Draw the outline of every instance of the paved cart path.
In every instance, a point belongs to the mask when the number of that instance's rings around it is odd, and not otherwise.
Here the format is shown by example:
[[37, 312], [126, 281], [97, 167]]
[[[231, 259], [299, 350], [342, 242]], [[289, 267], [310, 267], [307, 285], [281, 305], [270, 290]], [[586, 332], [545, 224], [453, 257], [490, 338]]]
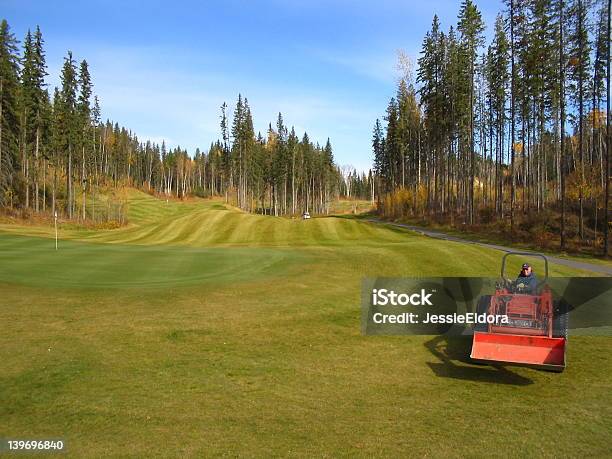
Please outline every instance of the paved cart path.
[[[405, 228], [426, 236], [449, 241], [477, 245], [505, 252], [535, 252], [526, 249], [514, 248], [488, 243], [465, 239], [438, 231], [433, 230], [417, 226], [406, 224], [390, 222], [374, 219], [366, 220], [373, 223], [385, 224], [393, 226]], [[546, 255], [550, 262], [576, 269], [587, 270], [612, 276], [612, 265], [596, 264], [557, 257]]]

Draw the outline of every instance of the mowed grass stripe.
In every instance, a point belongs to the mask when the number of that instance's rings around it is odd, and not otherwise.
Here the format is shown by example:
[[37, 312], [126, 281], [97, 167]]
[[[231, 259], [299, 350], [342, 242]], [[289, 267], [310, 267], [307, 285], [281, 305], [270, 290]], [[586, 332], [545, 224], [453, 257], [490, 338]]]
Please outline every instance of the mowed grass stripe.
[[304, 260], [306, 256], [290, 254], [279, 249], [235, 248], [201, 248], [158, 246], [145, 246], [118, 244], [94, 244], [75, 241], [62, 241], [57, 252], [51, 239], [0, 234], [0, 282], [51, 287], [88, 288], [123, 288], [198, 285], [205, 283], [248, 282], [261, 277], [286, 272], [291, 266]]
[[[404, 229], [386, 225], [380, 225], [345, 217], [319, 217], [307, 220], [248, 214], [226, 205], [218, 200], [205, 200], [199, 199], [183, 203], [172, 201], [167, 202], [139, 192], [131, 192], [130, 197], [130, 212], [139, 217], [129, 227], [106, 231], [66, 230], [60, 227], [60, 245], [64, 245], [66, 240], [109, 243], [113, 245], [123, 245], [168, 248], [174, 246], [188, 248], [248, 247], [252, 249], [262, 248], [318, 248], [339, 246], [360, 250], [367, 259], [369, 250], [384, 246], [390, 246], [389, 257], [403, 257], [408, 246], [414, 246], [413, 252], [421, 264], [441, 265], [439, 258], [445, 259], [440, 268], [451, 266], [454, 274], [481, 272], [484, 265], [477, 255], [464, 255], [473, 251], [469, 244], [462, 244], [423, 237]], [[499, 252], [486, 249], [479, 252], [491, 260], [502, 256]], [[15, 231], [28, 232], [29, 228], [9, 228]], [[32, 227], [32, 233], [39, 234], [39, 227]], [[47, 235], [52, 236], [52, 229], [47, 229]], [[487, 275], [497, 276], [497, 270]], [[577, 272], [569, 270], [556, 270], [560, 272]], [[131, 247], [128, 251], [137, 250]]]
[[[324, 246], [338, 244], [374, 245], [383, 242], [402, 241], [415, 236], [408, 232], [389, 227], [384, 227], [347, 218], [321, 217], [305, 220], [249, 214], [227, 205], [218, 200], [205, 200], [199, 199], [187, 202], [165, 201], [137, 191], [132, 191], [128, 194], [130, 223], [128, 227], [113, 230], [95, 231], [66, 229], [60, 222], [60, 238], [77, 239], [118, 244], [159, 245], [185, 245], [195, 247], [224, 246], [232, 245], [265, 247], [274, 246]], [[13, 227], [9, 225], [2, 228], [12, 232], [53, 237], [53, 229], [41, 227]]]

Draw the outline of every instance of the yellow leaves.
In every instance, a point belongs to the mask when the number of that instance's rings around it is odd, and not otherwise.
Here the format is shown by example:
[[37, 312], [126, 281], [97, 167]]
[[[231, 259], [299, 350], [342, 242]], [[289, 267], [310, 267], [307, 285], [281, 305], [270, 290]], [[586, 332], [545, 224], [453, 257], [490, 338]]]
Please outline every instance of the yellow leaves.
[[566, 177], [566, 197], [571, 200], [578, 200], [581, 193], [584, 200], [594, 198], [599, 199], [603, 199], [605, 195], [604, 187], [602, 187], [601, 172], [597, 167], [585, 165], [584, 172], [584, 179], [581, 170], [580, 162], [576, 162], [576, 169]]
[[571, 149], [572, 148], [573, 149], [577, 148], [578, 144], [578, 136], [574, 135], [572, 135], [569, 137]]
[[519, 154], [523, 152], [523, 143], [521, 142], [515, 142], [513, 145], [514, 152]]
[[268, 133], [268, 140], [265, 146], [266, 150], [271, 151], [273, 151], [276, 145], [278, 136], [276, 132], [272, 130], [271, 129]]
[[415, 196], [415, 190], [411, 188], [400, 188], [390, 193], [385, 194], [380, 203], [379, 209], [384, 216], [390, 218], [401, 218], [414, 215], [423, 211], [427, 200], [427, 190], [422, 184], [417, 188]]
[[605, 128], [606, 120], [606, 112], [603, 110], [596, 109], [587, 114], [588, 126], [593, 126], [593, 122], [596, 129]]

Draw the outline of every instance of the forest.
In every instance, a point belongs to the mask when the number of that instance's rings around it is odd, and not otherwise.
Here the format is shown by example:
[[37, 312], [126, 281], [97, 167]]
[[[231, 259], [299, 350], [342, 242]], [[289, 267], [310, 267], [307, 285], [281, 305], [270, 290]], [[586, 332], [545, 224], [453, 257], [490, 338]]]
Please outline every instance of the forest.
[[[232, 114], [225, 102], [220, 108], [220, 139], [212, 143], [206, 151], [189, 152], [179, 146], [172, 148], [149, 141], [140, 141], [133, 131], [109, 120], [102, 122], [99, 97], [93, 94], [92, 77], [86, 60], [77, 61], [70, 51], [65, 57], [61, 72], [61, 85], [51, 92], [46, 83], [47, 69], [43, 36], [39, 28], [25, 36], [22, 48], [6, 21], [0, 24], [0, 208], [17, 210], [28, 215], [59, 213], [63, 218], [84, 221], [126, 220], [124, 204], [115, 191], [129, 185], [168, 198], [224, 196], [226, 201], [247, 211], [278, 215], [295, 215], [303, 212], [328, 213], [331, 202], [340, 195], [349, 195], [353, 192], [369, 193], [371, 178], [348, 167], [340, 168], [335, 164], [330, 139], [323, 145], [312, 141], [306, 132], [299, 137], [293, 128], [289, 129], [280, 114], [264, 135], [254, 132], [252, 114], [247, 98], [239, 95]], [[101, 198], [105, 199], [105, 205], [100, 205]]]
[[396, 95], [389, 101], [383, 121], [375, 120], [372, 141], [378, 209], [387, 218], [411, 218], [459, 227], [501, 232], [507, 239], [523, 239], [545, 245], [557, 240], [556, 247], [583, 246], [607, 255], [609, 246], [610, 54], [610, 0], [506, 0], [504, 11], [499, 13], [493, 26], [491, 43], [485, 43], [485, 25], [478, 7], [470, 0], [461, 3], [456, 25], [444, 31], [436, 15], [423, 41], [415, 78], [409, 73], [399, 81]]

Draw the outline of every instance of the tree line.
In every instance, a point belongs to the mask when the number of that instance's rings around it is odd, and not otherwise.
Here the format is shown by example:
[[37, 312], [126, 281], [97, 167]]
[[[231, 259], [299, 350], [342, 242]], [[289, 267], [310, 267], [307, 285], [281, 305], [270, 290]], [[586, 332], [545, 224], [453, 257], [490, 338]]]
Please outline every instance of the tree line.
[[222, 104], [220, 118], [221, 138], [209, 148], [208, 160], [217, 161], [218, 183], [213, 185], [212, 193], [217, 189], [227, 194], [234, 191], [236, 203], [242, 209], [278, 215], [293, 215], [306, 211], [320, 213], [329, 212], [329, 203], [339, 195], [341, 178], [338, 167], [334, 164], [333, 151], [329, 138], [324, 146], [313, 143], [305, 132], [300, 140], [293, 127], [289, 129], [285, 124], [281, 113], [279, 113], [274, 128], [270, 122], [265, 138], [260, 132], [255, 136], [251, 111], [247, 98], [239, 95], [233, 114], [230, 128], [229, 124], [226, 104]]
[[22, 48], [6, 21], [0, 22], [0, 206], [38, 213], [59, 212], [67, 218], [98, 220], [102, 215], [96, 201], [104, 197], [101, 191], [131, 186], [168, 197], [182, 198], [191, 195], [206, 197], [217, 195], [247, 211], [278, 215], [299, 214], [305, 211], [320, 213], [328, 212], [331, 201], [347, 190], [347, 182], [335, 162], [329, 138], [323, 146], [312, 141], [306, 132], [299, 137], [294, 128], [288, 128], [280, 112], [274, 126], [270, 123], [266, 134], [254, 133], [252, 112], [247, 99], [240, 94], [231, 115], [225, 102], [220, 108], [220, 139], [212, 143], [207, 151], [196, 150], [191, 154], [181, 147], [167, 148], [165, 142], [140, 141], [134, 132], [109, 120], [102, 122], [99, 98], [93, 94], [93, 85], [87, 60], [77, 61], [69, 51], [63, 62], [59, 87], [50, 92], [45, 82], [47, 70], [43, 36], [39, 28], [25, 36]]
[[607, 255], [609, 242], [610, 59], [610, 0], [506, 0], [505, 10], [496, 17], [491, 44], [484, 41], [485, 24], [475, 2], [463, 0], [456, 25], [444, 32], [436, 15], [423, 41], [414, 85], [408, 77], [400, 80], [396, 96], [389, 101], [383, 122], [376, 120], [372, 140], [379, 210], [389, 216], [415, 216], [470, 225], [493, 223], [507, 224], [511, 236], [532, 221], [538, 221], [542, 234], [559, 233], [562, 249], [570, 238], [583, 244], [600, 245]]

